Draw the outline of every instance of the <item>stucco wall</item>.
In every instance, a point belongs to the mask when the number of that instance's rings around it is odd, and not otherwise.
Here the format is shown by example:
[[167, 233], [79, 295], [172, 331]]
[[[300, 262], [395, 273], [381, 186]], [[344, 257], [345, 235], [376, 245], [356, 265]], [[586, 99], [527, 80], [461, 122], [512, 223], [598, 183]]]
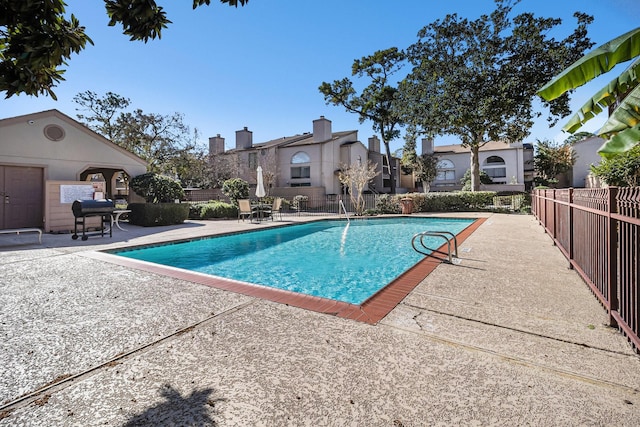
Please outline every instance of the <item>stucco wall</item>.
[[[505, 161], [506, 177], [495, 181], [503, 181], [496, 183], [509, 184], [524, 184], [524, 167], [523, 150], [521, 144], [514, 144], [511, 146], [505, 145], [505, 150], [488, 150], [479, 152], [479, 165], [481, 170], [487, 165], [486, 160], [492, 156], [499, 156]], [[470, 167], [470, 152], [450, 153], [437, 153], [439, 160], [447, 160], [452, 161], [455, 167], [455, 179], [443, 181], [434, 181], [433, 186], [449, 187], [452, 190], [459, 188], [459, 184], [465, 173]]]
[[590, 172], [590, 167], [592, 164], [597, 165], [601, 162], [601, 156], [596, 152], [604, 142], [603, 138], [593, 137], [575, 143], [573, 149], [577, 158], [572, 170], [572, 179], [571, 185], [576, 188], [582, 188], [587, 186], [586, 179]]
[[[45, 179], [58, 180], [74, 180], [79, 179], [80, 173], [89, 167], [119, 168], [124, 170], [132, 177], [146, 172], [146, 166], [136, 157], [125, 152], [110, 142], [94, 136], [83, 129], [81, 125], [74, 125], [57, 115], [53, 113], [47, 116], [31, 115], [32, 119], [5, 121], [0, 128], [0, 163], [6, 164], [46, 166], [45, 173]], [[64, 130], [65, 136], [61, 141], [53, 141], [44, 136], [44, 130], [47, 125], [58, 125]]]
[[[280, 176], [278, 181], [280, 185], [289, 186], [295, 183], [310, 182], [313, 187], [322, 187], [321, 178], [322, 174], [321, 167], [321, 148], [319, 144], [314, 145], [306, 145], [280, 148], [278, 152], [278, 160], [279, 166], [278, 171]], [[291, 167], [296, 167], [299, 166], [310, 166], [310, 179], [291, 179]], [[291, 159], [295, 153], [303, 151], [310, 157], [310, 163], [299, 164], [291, 165]]]

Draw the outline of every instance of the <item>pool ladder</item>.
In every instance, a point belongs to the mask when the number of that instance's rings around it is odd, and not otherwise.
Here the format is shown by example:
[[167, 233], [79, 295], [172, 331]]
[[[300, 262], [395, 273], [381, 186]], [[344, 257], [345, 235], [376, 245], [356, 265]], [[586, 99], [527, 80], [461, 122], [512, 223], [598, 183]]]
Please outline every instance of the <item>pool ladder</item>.
[[340, 207], [343, 210], [348, 223], [350, 223], [350, 219], [344, 203], [343, 200], [339, 200], [339, 210], [338, 214], [340, 214]]
[[[430, 256], [453, 265], [453, 257], [458, 258], [458, 245], [456, 235], [448, 231], [424, 231], [413, 236], [411, 241], [413, 249], [417, 252], [426, 256]], [[448, 249], [447, 253], [427, 247], [424, 242], [424, 237], [438, 237], [446, 240]], [[444, 258], [434, 255], [436, 253], [448, 256]], [[454, 245], [454, 250], [452, 254], [451, 246], [452, 240]], [[418, 241], [421, 248], [417, 247], [417, 241]], [[424, 252], [423, 249], [430, 251], [431, 252]]]

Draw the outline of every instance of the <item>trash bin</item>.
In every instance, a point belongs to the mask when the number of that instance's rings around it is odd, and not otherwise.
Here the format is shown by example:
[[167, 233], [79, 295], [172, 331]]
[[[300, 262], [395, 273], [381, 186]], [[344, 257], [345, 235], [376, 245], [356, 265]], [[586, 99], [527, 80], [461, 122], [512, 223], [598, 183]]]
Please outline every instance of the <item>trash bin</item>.
[[413, 210], [413, 200], [410, 198], [402, 198], [401, 201], [402, 214], [411, 214]]

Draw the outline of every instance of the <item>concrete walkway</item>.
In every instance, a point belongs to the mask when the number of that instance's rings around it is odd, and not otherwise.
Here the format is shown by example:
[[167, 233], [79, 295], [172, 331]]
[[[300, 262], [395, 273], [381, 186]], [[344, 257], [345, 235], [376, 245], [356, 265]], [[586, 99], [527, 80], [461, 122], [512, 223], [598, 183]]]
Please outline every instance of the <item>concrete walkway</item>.
[[35, 235], [0, 235], [0, 426], [192, 425], [197, 426], [314, 426], [537, 425], [545, 426], [602, 425], [637, 426], [640, 419], [640, 360], [622, 335], [608, 326], [606, 313], [532, 216], [489, 214], [486, 222], [461, 246], [461, 265], [441, 265], [380, 323], [372, 326], [97, 261], [86, 255], [95, 250], [231, 231], [264, 228], [273, 223], [252, 224], [233, 221], [191, 222], [178, 227], [144, 228], [126, 225], [127, 233], [115, 229], [113, 239], [94, 237], [85, 242], [71, 240], [70, 235], [44, 235], [40, 246]]

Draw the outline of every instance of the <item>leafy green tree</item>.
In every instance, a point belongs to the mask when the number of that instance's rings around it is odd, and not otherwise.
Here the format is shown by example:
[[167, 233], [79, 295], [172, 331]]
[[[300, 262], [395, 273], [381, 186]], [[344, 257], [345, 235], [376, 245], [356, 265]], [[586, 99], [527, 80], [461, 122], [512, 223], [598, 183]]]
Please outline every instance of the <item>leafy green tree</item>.
[[416, 146], [417, 148], [417, 138], [416, 134], [410, 131], [407, 131], [404, 138], [405, 142], [401, 150], [396, 150], [395, 157], [400, 157], [400, 163], [404, 173], [409, 174], [413, 172], [417, 159]]
[[598, 152], [604, 157], [611, 157], [630, 149], [640, 141], [640, 122], [637, 117], [640, 106], [640, 26], [602, 45], [585, 55], [565, 69], [540, 89], [538, 93], [544, 100], [551, 101], [565, 93], [582, 85], [602, 74], [609, 72], [616, 65], [636, 58], [629, 67], [590, 98], [566, 124], [562, 130], [573, 133], [589, 120], [607, 108], [611, 109], [608, 120], [596, 134], [606, 140]]
[[613, 157], [604, 159], [599, 165], [591, 167], [592, 173], [603, 180], [609, 185], [614, 186], [628, 187], [640, 186], [640, 144], [636, 144], [635, 146], [628, 150]]
[[[384, 50], [377, 51], [372, 55], [354, 61], [352, 68], [352, 76], [362, 77], [366, 75], [372, 82], [357, 95], [352, 81], [347, 78], [336, 80], [332, 83], [323, 82], [319, 88], [327, 104], [339, 105], [344, 107], [347, 111], [358, 114], [360, 124], [370, 119], [374, 131], [380, 133], [385, 150], [387, 165], [393, 164], [389, 143], [400, 135], [400, 131], [397, 127], [402, 124], [400, 118], [392, 107], [398, 89], [390, 85], [390, 77], [400, 69], [406, 55], [395, 47]], [[395, 176], [392, 170], [389, 170], [391, 193], [395, 193]]]
[[169, 177], [150, 172], [134, 177], [129, 184], [134, 192], [145, 199], [149, 203], [170, 203], [177, 199], [181, 200], [185, 198], [185, 194], [180, 183], [176, 180]]
[[183, 122], [183, 115], [179, 113], [164, 115], [144, 112], [140, 109], [125, 111], [131, 104], [129, 99], [110, 92], [101, 98], [93, 92], [87, 91], [74, 96], [74, 101], [80, 105], [79, 111], [87, 111], [78, 115], [78, 119], [89, 128], [104, 136], [121, 147], [137, 155], [147, 161], [149, 171], [161, 173], [175, 174], [176, 158], [190, 154], [196, 145], [191, 139], [190, 128]]
[[559, 144], [549, 140], [538, 140], [536, 146], [536, 153], [534, 157], [534, 168], [538, 176], [540, 183], [544, 185], [551, 183], [557, 182], [557, 177], [571, 170], [577, 159], [576, 154], [570, 143], [566, 142]]
[[565, 144], [572, 145], [576, 143], [585, 139], [590, 138], [595, 136], [596, 135], [590, 132], [577, 132], [577, 133], [570, 135], [564, 142]]
[[209, 159], [211, 168], [213, 184], [213, 188], [222, 188], [225, 181], [237, 177], [240, 173], [240, 161], [237, 153], [222, 153], [220, 154], [210, 155]]
[[[472, 179], [471, 169], [467, 169], [464, 174], [459, 183], [462, 184], [462, 191], [472, 191], [471, 177]], [[493, 182], [490, 176], [483, 170], [481, 170], [479, 175], [480, 183], [485, 185], [492, 184]]]
[[[561, 23], [560, 19], [535, 17], [532, 13], [523, 13], [510, 19], [511, 8], [519, 1], [496, 0], [496, 9], [489, 16], [483, 15], [478, 19], [471, 21], [454, 14], [429, 24], [418, 33], [419, 40], [408, 49], [408, 57], [413, 66], [412, 72], [400, 85], [400, 102], [395, 104], [401, 109], [402, 121], [428, 135], [454, 135], [459, 137], [463, 145], [471, 149], [472, 191], [478, 191], [480, 182], [479, 149], [489, 141], [520, 142], [528, 135], [534, 118], [541, 115], [534, 110], [533, 103], [537, 89], [558, 72], [581, 56], [592, 45], [586, 34], [588, 24], [592, 22], [592, 17], [576, 12], [577, 25], [573, 32], [561, 41], [549, 36]], [[568, 95], [564, 95], [551, 103], [545, 103], [550, 109], [550, 121], [569, 113]]]
[[405, 143], [402, 151], [401, 164], [404, 169], [407, 173], [412, 173], [416, 179], [420, 180], [423, 184], [423, 191], [428, 193], [430, 184], [434, 181], [437, 175], [438, 156], [434, 153], [423, 153], [419, 155], [416, 154], [417, 137], [416, 133], [411, 129], [405, 133]]
[[114, 142], [137, 155], [147, 161], [149, 170], [161, 173], [171, 173], [171, 160], [180, 152], [193, 148], [190, 141], [189, 127], [183, 121], [183, 115], [175, 112], [171, 115], [165, 115], [153, 113], [144, 113], [140, 108], [132, 112], [126, 112], [120, 115], [117, 122], [121, 132]]
[[170, 159], [166, 168], [172, 170], [184, 187], [201, 188], [214, 188], [214, 176], [208, 154], [202, 147], [194, 147], [196, 148], [178, 150], [174, 156]]
[[247, 182], [240, 178], [233, 178], [225, 181], [222, 187], [222, 191], [231, 201], [234, 205], [238, 206], [237, 199], [245, 199], [249, 197], [249, 186]]
[[[64, 0], [1, 0], [0, 5], [0, 92], [6, 92], [6, 98], [22, 93], [35, 96], [46, 94], [56, 99], [53, 88], [63, 80], [64, 70], [60, 67], [66, 65], [72, 54], [77, 54], [84, 49], [87, 43], [94, 44], [76, 18], [72, 13], [68, 18]], [[104, 0], [110, 25], [122, 24], [124, 35], [129, 35], [131, 40], [140, 40], [145, 41], [161, 37], [161, 31], [171, 23], [162, 7], [158, 6], [154, 0]], [[245, 5], [249, 0], [219, 0], [231, 6]], [[210, 0], [193, 0], [193, 8], [210, 4]]]
[[107, 138], [113, 142], [120, 136], [121, 130], [117, 124], [117, 120], [121, 112], [127, 109], [131, 103], [130, 99], [121, 96], [112, 92], [107, 92], [103, 97], [99, 97], [95, 92], [89, 90], [78, 94], [72, 100], [82, 108], [76, 108], [77, 111], [86, 111], [86, 113], [78, 113], [77, 117], [80, 121], [91, 129]]
[[437, 167], [439, 160], [435, 153], [424, 153], [416, 158], [415, 173], [416, 178], [423, 182], [423, 191], [428, 192], [431, 183], [436, 179], [438, 171]]

